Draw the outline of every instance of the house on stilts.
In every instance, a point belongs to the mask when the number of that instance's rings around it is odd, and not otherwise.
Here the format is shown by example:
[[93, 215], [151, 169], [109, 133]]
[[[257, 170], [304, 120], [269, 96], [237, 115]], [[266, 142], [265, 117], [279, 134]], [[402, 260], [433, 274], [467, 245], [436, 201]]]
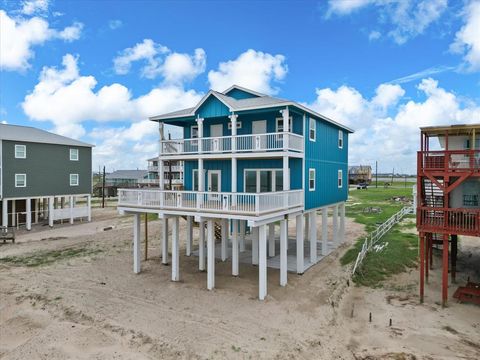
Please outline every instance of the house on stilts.
[[[442, 126], [421, 128], [421, 145], [417, 161], [417, 228], [419, 232], [420, 244], [420, 298], [423, 303], [424, 296], [424, 285], [432, 265], [434, 247], [440, 248], [442, 252], [442, 304], [446, 306], [448, 298], [448, 286], [449, 254], [451, 279], [455, 281], [456, 272], [457, 250], [458, 235], [480, 237], [480, 124], [468, 125]], [[477, 288], [477, 299], [480, 298], [480, 293]], [[472, 287], [470, 296], [476, 291]]]
[[[215, 288], [215, 261], [231, 259], [233, 276], [240, 276], [239, 262], [259, 266], [259, 298], [263, 300], [267, 293], [267, 267], [278, 268], [280, 272], [280, 286], [287, 285], [287, 271], [301, 274], [328, 254], [343, 241], [345, 230], [345, 202], [348, 196], [348, 136], [352, 130], [296, 102], [272, 97], [238, 86], [233, 86], [223, 92], [209, 91], [195, 107], [149, 118], [159, 123], [160, 151], [158, 162], [159, 177], [163, 178], [166, 161], [182, 161], [184, 165], [184, 190], [165, 190], [163, 181], [158, 189], [119, 189], [119, 212], [134, 215], [133, 236], [134, 241], [133, 266], [135, 274], [140, 272], [140, 214], [145, 213], [158, 213], [163, 223], [162, 263], [168, 263], [168, 229], [171, 225], [172, 281], [180, 280], [179, 253], [179, 221], [185, 216], [187, 225], [186, 244], [186, 255], [199, 255], [199, 270], [207, 270], [207, 289]], [[164, 140], [165, 125], [182, 127], [183, 139]], [[198, 251], [191, 248], [194, 222], [199, 224], [199, 244]], [[288, 221], [295, 221], [295, 236], [288, 238]], [[321, 210], [322, 232], [317, 234], [317, 213]], [[327, 224], [329, 217], [333, 218], [333, 232], [329, 239]], [[216, 228], [219, 234], [216, 242]]]

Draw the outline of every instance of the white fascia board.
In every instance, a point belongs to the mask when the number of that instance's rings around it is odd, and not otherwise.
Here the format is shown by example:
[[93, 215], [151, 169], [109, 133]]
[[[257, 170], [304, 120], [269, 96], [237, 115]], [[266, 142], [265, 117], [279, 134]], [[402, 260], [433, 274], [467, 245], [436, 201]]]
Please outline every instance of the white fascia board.
[[237, 85], [233, 85], [221, 93], [224, 95], [234, 89], [236, 89], [255, 95], [261, 97], [267, 96], [268, 95], [264, 94], [245, 88]]

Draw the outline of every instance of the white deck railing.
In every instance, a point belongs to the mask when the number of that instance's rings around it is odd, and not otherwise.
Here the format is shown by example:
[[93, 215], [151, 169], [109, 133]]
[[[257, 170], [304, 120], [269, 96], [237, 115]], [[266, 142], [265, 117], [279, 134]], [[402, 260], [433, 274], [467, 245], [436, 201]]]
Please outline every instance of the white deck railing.
[[300, 152], [304, 152], [304, 143], [302, 135], [291, 133], [268, 133], [266, 134], [253, 134], [232, 136], [199, 138], [191, 139], [165, 140], [161, 142], [162, 155], [194, 154], [203, 153], [216, 153], [249, 152], [279, 151], [286, 150]]
[[303, 196], [303, 190], [297, 190], [263, 193], [240, 193], [181, 191], [159, 190], [135, 189], [118, 189], [119, 201], [117, 206], [124, 207], [137, 207], [164, 210], [182, 210], [202, 212], [210, 212], [227, 213], [245, 215], [260, 215], [286, 209], [302, 206], [304, 201]]

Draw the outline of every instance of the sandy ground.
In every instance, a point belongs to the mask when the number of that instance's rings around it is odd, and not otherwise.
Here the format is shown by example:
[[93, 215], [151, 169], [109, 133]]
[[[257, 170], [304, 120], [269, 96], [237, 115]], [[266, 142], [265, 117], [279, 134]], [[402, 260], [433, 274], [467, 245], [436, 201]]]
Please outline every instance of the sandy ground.
[[[94, 255], [61, 259], [49, 265], [35, 267], [15, 266], [0, 262], [0, 358], [9, 359], [258, 359], [480, 359], [480, 307], [450, 301], [450, 306], [444, 310], [437, 304], [440, 298], [438, 260], [426, 290], [425, 305], [418, 304], [416, 270], [395, 277], [381, 289], [358, 288], [348, 282], [348, 269], [340, 266], [338, 259], [352, 241], [362, 234], [363, 226], [348, 221], [346, 228], [347, 243], [302, 276], [289, 274], [287, 288], [279, 287], [279, 271], [268, 269], [268, 296], [265, 302], [257, 301], [257, 267], [240, 264], [240, 277], [232, 278], [230, 262], [216, 264], [216, 290], [206, 291], [206, 273], [198, 271], [198, 258], [180, 256], [181, 283], [170, 282], [170, 267], [160, 264], [160, 224], [157, 220], [149, 224], [149, 260], [142, 263], [142, 274], [134, 275], [132, 269], [131, 238], [131, 217], [117, 217], [114, 209], [94, 209], [92, 223], [59, 226], [52, 230], [42, 226], [29, 233], [19, 233], [18, 244], [0, 245], [0, 257], [25, 255], [47, 251], [74, 248], [96, 251]], [[479, 263], [480, 254], [472, 250], [479, 239], [461, 239], [457, 281], [462, 283], [468, 275], [478, 281], [479, 275], [466, 270]], [[185, 239], [185, 223], [182, 219], [180, 237]], [[113, 226], [113, 230], [103, 231], [107, 226]], [[296, 229], [290, 227], [292, 237]], [[453, 284], [450, 288], [451, 295], [455, 288]]]

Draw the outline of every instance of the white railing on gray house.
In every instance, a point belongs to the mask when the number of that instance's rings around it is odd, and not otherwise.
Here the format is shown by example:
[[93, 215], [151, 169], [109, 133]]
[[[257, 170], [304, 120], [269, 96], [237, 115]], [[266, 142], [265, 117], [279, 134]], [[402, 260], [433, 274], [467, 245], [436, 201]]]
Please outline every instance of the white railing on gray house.
[[379, 226], [367, 236], [357, 257], [352, 270], [352, 275], [354, 275], [359, 268], [364, 259], [367, 254], [374, 246], [391, 228], [402, 220], [406, 215], [411, 214], [415, 214], [415, 210], [412, 206], [408, 206], [401, 209], [400, 211], [393, 215], [386, 221]]
[[166, 190], [128, 189], [118, 189], [119, 198], [118, 207], [136, 207], [163, 210], [181, 210], [203, 212], [225, 213], [256, 216], [280, 210], [303, 206], [303, 190], [297, 190], [262, 193], [239, 193], [217, 192], [176, 191]]

